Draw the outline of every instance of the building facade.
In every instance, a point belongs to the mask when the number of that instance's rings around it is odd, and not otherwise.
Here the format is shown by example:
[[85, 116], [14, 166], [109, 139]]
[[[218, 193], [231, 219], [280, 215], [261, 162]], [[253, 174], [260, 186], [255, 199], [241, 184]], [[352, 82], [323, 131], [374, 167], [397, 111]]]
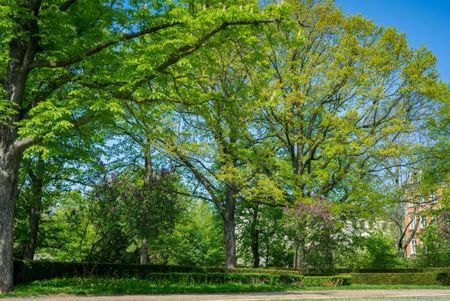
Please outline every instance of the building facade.
[[404, 220], [405, 232], [406, 256], [410, 258], [416, 256], [418, 251], [418, 247], [421, 243], [419, 234], [431, 223], [436, 222], [435, 218], [431, 216], [430, 212], [439, 206], [438, 201], [439, 197], [442, 193], [442, 191], [435, 191], [425, 195], [417, 188], [421, 180], [421, 171], [418, 172], [412, 172], [408, 175], [407, 182], [405, 185], [404, 200]]

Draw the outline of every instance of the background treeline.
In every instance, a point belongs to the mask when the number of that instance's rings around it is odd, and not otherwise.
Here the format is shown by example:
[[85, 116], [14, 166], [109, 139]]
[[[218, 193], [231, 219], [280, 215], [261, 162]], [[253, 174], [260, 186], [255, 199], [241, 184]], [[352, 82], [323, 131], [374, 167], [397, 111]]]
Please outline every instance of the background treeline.
[[[406, 245], [403, 205], [405, 180], [410, 171], [421, 171], [421, 180], [414, 188], [422, 196], [439, 191], [439, 206], [427, 213], [434, 221], [423, 233], [423, 248], [414, 264], [430, 266], [449, 265], [448, 186], [448, 85], [440, 81], [435, 67], [436, 59], [427, 48], [409, 49], [404, 34], [376, 25], [361, 16], [346, 16], [330, 1], [284, 1], [280, 4], [260, 5], [246, 1], [176, 1], [126, 1], [120, 5], [103, 1], [75, 1], [67, 7], [44, 7], [42, 23], [23, 25], [25, 33], [40, 25], [42, 36], [35, 50], [37, 54], [26, 75], [28, 82], [17, 111], [2, 103], [2, 134], [1, 166], [18, 184], [18, 194], [11, 193], [10, 180], [4, 182], [4, 205], [15, 201], [14, 250], [15, 258], [89, 262], [176, 264], [233, 267], [237, 265], [326, 270], [341, 267], [393, 267], [413, 264], [404, 260]], [[153, 25], [152, 37], [130, 32]], [[24, 154], [20, 160], [8, 155], [9, 145]], [[11, 12], [29, 13], [29, 7], [10, 5]], [[87, 49], [91, 40], [109, 41]], [[58, 21], [67, 26], [56, 35]], [[8, 211], [4, 211], [3, 223], [7, 226]], [[6, 69], [7, 59], [0, 61], [1, 67]], [[15, 95], [4, 89], [5, 98]], [[77, 50], [89, 49], [79, 57]], [[0, 256], [8, 257], [5, 247]]]

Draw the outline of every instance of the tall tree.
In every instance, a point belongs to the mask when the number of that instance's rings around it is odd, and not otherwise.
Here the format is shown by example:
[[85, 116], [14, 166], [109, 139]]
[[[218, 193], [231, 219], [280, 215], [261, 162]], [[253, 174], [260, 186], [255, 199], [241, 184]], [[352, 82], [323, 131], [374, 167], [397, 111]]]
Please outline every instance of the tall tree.
[[[346, 16], [330, 2], [299, 1], [288, 1], [293, 6], [292, 19], [296, 21], [269, 33], [264, 37], [269, 43], [266, 54], [270, 62], [272, 81], [263, 95], [267, 100], [262, 107], [267, 126], [278, 141], [286, 169], [291, 171], [289, 193], [297, 200], [315, 193], [339, 199], [346, 199], [361, 178], [375, 172], [377, 165], [398, 154], [401, 146], [400, 135], [416, 130], [417, 120], [425, 117], [431, 104], [441, 99], [446, 89], [439, 80], [435, 68], [435, 59], [429, 51], [423, 48], [416, 50], [409, 49], [405, 37], [391, 28], [379, 27], [360, 16]], [[306, 25], [299, 28], [298, 23]]]
[[[241, 11], [239, 1], [234, 1], [226, 8], [216, 1], [204, 6], [183, 3], [144, 1], [137, 2], [96, 0], [92, 1], [72, 0], [48, 1], [38, 0], [28, 1], [5, 1], [0, 6], [1, 44], [0, 42], [1, 96], [0, 110], [2, 114], [0, 128], [0, 291], [9, 291], [12, 287], [12, 232], [19, 166], [24, 150], [40, 141], [54, 139], [68, 128], [80, 126], [103, 112], [117, 110], [118, 100], [132, 96], [138, 88], [143, 86], [163, 71], [200, 48], [209, 39], [233, 25], [253, 24], [259, 22], [251, 11], [257, 5], [243, 5]], [[136, 64], [121, 65], [121, 58], [127, 55], [136, 56]], [[138, 73], [135, 67], [143, 61], [147, 63]], [[131, 44], [138, 47], [130, 48]]]
[[233, 41], [226, 47], [222, 45], [214, 45], [198, 54], [202, 57], [201, 63], [193, 66], [198, 71], [193, 76], [181, 79], [176, 79], [173, 83], [175, 94], [181, 104], [177, 109], [182, 127], [178, 135], [173, 135], [171, 139], [167, 137], [162, 142], [177, 161], [183, 165], [201, 186], [199, 190], [203, 197], [209, 199], [217, 208], [223, 220], [225, 256], [225, 267], [232, 268], [236, 263], [236, 205], [239, 199], [243, 197], [242, 191], [250, 180], [255, 176], [255, 161], [260, 160], [259, 155], [263, 153], [263, 148], [257, 139], [259, 134], [254, 126], [254, 117], [251, 112], [256, 105], [256, 100], [252, 93], [255, 88], [250, 81], [254, 71], [249, 65], [256, 62], [258, 51], [251, 50], [251, 42], [245, 39], [252, 39], [253, 30], [242, 29], [239, 34], [230, 35], [229, 39]]

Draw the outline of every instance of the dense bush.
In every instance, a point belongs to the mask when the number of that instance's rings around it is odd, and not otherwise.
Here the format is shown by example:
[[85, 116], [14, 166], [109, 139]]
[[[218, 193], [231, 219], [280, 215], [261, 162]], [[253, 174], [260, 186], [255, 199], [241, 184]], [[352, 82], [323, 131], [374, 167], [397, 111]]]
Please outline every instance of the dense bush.
[[448, 229], [447, 222], [448, 217], [443, 218], [444, 214], [441, 214], [437, 219], [438, 223], [430, 223], [419, 235], [421, 242], [421, 244], [418, 249], [417, 265], [427, 267], [437, 267], [450, 266], [450, 243]]
[[437, 281], [441, 284], [443, 285], [450, 286], [450, 272], [445, 272], [441, 273], [438, 273], [437, 277]]

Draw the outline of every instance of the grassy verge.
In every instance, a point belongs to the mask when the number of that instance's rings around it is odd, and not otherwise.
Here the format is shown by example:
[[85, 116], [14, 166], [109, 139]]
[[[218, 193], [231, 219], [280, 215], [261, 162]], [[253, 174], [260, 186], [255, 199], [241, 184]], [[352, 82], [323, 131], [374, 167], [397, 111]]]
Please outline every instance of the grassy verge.
[[267, 292], [295, 290], [318, 290], [341, 289], [394, 289], [417, 288], [449, 288], [442, 286], [394, 285], [354, 285], [334, 288], [312, 287], [305, 288], [292, 285], [244, 284], [236, 283], [214, 284], [192, 284], [170, 283], [156, 283], [148, 280], [129, 278], [62, 278], [56, 279], [36, 281], [28, 284], [18, 285], [13, 292], [6, 294], [0, 294], [0, 297], [26, 297], [42, 295], [60, 294], [77, 295], [115, 295], [138, 294], [159, 294], [182, 293], [221, 293], [244, 292]]
[[12, 293], [0, 295], [0, 297], [19, 297], [43, 295], [58, 294], [83, 295], [115, 295], [138, 294], [159, 294], [182, 293], [214, 293], [237, 292], [255, 292], [282, 291], [294, 289], [294, 286], [284, 285], [252, 284], [229, 283], [221, 284], [193, 284], [171, 283], [156, 283], [148, 280], [129, 278], [59, 278], [48, 280], [35, 281], [28, 284], [17, 285]]

